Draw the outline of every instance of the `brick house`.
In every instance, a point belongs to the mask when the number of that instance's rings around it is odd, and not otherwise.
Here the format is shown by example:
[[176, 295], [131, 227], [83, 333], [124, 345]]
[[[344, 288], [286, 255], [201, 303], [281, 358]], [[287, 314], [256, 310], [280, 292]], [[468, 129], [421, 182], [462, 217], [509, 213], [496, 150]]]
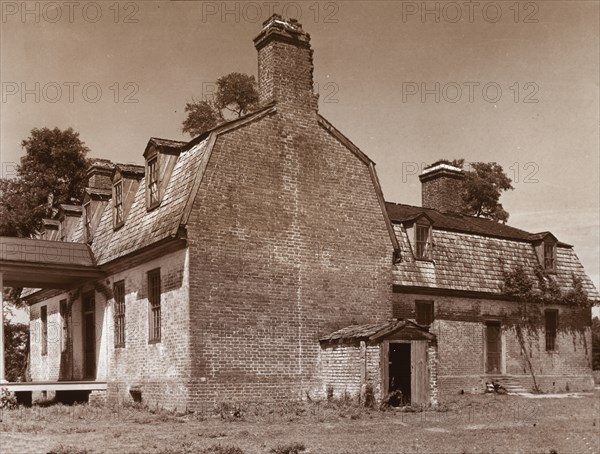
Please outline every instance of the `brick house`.
[[[32, 381], [105, 382], [109, 401], [139, 398], [152, 405], [194, 410], [211, 401], [277, 400], [324, 396], [327, 392], [359, 394], [371, 383], [378, 399], [396, 390], [416, 403], [431, 403], [461, 390], [481, 390], [489, 376], [527, 378], [511, 324], [518, 304], [501, 296], [502, 269], [519, 263], [531, 272], [540, 260], [540, 244], [552, 243], [556, 280], [567, 289], [571, 271], [581, 278], [590, 298], [599, 297], [570, 246], [558, 242], [552, 235], [538, 236], [482, 219], [456, 215], [450, 189], [461, 177], [459, 169], [435, 167], [423, 175], [423, 208], [385, 203], [373, 162], [318, 112], [317, 96], [313, 94], [311, 39], [298, 22], [271, 17], [254, 41], [258, 54], [259, 110], [219, 126], [186, 143], [152, 137], [144, 150], [145, 166], [116, 164], [97, 159], [89, 169], [89, 182], [82, 207], [63, 205], [56, 218], [46, 222], [40, 245], [75, 244], [87, 247], [86, 269], [100, 274], [25, 292], [31, 319], [30, 365]], [[529, 338], [531, 360], [545, 387], [589, 387], [591, 376], [590, 310], [559, 307], [557, 321], [539, 321], [539, 330], [554, 330], [554, 349], [544, 349], [544, 339]], [[556, 329], [566, 323], [577, 329], [570, 335]], [[4, 283], [22, 283], [15, 276]]]
[[438, 351], [437, 379], [440, 397], [462, 391], [481, 391], [486, 381], [498, 380], [510, 389], [530, 390], [536, 386], [543, 391], [581, 390], [594, 388], [591, 373], [591, 308], [558, 303], [520, 303], [506, 293], [505, 274], [519, 270], [535, 283], [539, 273], [556, 283], [562, 292], [567, 293], [579, 283], [590, 301], [599, 301], [599, 295], [570, 245], [560, 242], [549, 232], [534, 234], [486, 219], [458, 214], [457, 185], [464, 176], [461, 170], [445, 163], [437, 163], [424, 170], [420, 177], [422, 184], [422, 207], [387, 203], [387, 211], [403, 254], [402, 261], [393, 265], [393, 316], [399, 318], [414, 318], [417, 322], [428, 326], [437, 339]]

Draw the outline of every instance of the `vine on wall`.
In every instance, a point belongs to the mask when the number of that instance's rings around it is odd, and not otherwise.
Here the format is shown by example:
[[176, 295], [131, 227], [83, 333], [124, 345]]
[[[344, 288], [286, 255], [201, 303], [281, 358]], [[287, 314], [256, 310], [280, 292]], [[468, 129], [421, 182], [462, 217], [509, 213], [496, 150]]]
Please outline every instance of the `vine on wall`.
[[[535, 270], [535, 280], [526, 274], [522, 266], [518, 265], [513, 271], [505, 272], [502, 290], [504, 295], [519, 303], [520, 323], [515, 323], [514, 326], [517, 338], [531, 376], [533, 380], [534, 390], [539, 391], [535, 374], [523, 333], [523, 329], [527, 330], [528, 334], [537, 336], [543, 317], [543, 306], [563, 305], [589, 311], [593, 304], [584, 289], [582, 279], [572, 273], [572, 286], [567, 290], [562, 290], [552, 275], [538, 266]], [[583, 331], [584, 327], [576, 326], [558, 325], [561, 331], [571, 330]]]

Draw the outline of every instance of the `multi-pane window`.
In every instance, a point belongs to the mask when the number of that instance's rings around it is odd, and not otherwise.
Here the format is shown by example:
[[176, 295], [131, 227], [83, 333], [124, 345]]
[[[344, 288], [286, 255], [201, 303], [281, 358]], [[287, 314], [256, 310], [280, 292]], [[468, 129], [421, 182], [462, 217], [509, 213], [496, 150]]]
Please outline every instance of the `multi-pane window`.
[[48, 351], [48, 329], [47, 310], [47, 306], [42, 306], [40, 315], [41, 327], [41, 352], [42, 356], [47, 355]]
[[115, 196], [114, 197], [115, 223], [115, 227], [119, 227], [123, 225], [124, 221], [123, 212], [123, 183], [121, 179], [120, 181], [116, 182], [114, 186], [114, 192]]
[[558, 324], [558, 310], [554, 309], [555, 310], [545, 310], [545, 329], [546, 351], [556, 351], [556, 339]]
[[434, 305], [433, 301], [415, 301], [416, 322], [421, 325], [431, 325], [434, 319]]
[[156, 156], [148, 161], [148, 182], [149, 200], [149, 204], [151, 208], [159, 203], [158, 172], [158, 161]]
[[544, 243], [543, 247], [544, 255], [544, 269], [549, 270], [555, 270], [555, 243]]
[[154, 269], [156, 270], [149, 271], [147, 276], [148, 280], [148, 290], [149, 312], [149, 340], [152, 342], [160, 341], [161, 337], [161, 292], [160, 269]]
[[418, 223], [415, 227], [416, 242], [416, 246], [415, 250], [417, 259], [431, 260], [431, 237], [430, 233], [431, 229], [429, 225], [419, 225]]
[[114, 335], [115, 347], [125, 347], [125, 290], [124, 281], [122, 280], [113, 284], [114, 303]]

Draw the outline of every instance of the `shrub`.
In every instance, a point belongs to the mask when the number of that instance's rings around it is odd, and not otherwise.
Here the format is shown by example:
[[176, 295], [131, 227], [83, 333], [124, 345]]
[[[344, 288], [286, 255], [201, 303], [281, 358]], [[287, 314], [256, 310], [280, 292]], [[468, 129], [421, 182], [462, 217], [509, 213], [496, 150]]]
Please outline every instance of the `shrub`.
[[13, 409], [17, 407], [17, 400], [15, 394], [11, 392], [6, 388], [0, 388], [0, 409]]
[[301, 443], [293, 443], [288, 445], [281, 445], [275, 448], [271, 448], [271, 453], [276, 454], [299, 454], [305, 451], [306, 449], [305, 445]]
[[235, 446], [221, 445], [215, 445], [211, 447], [201, 450], [201, 454], [245, 454], [240, 448]]
[[327, 385], [326, 392], [327, 400], [329, 401], [333, 401], [334, 391], [333, 385], [329, 384], [330, 385]]
[[47, 453], [50, 454], [87, 454], [91, 452], [86, 449], [81, 449], [77, 447], [71, 446], [65, 446], [61, 444], [61, 445], [52, 449]]
[[364, 406], [368, 408], [373, 408], [375, 405], [375, 398], [373, 386], [371, 384], [367, 384], [365, 389], [364, 400]]

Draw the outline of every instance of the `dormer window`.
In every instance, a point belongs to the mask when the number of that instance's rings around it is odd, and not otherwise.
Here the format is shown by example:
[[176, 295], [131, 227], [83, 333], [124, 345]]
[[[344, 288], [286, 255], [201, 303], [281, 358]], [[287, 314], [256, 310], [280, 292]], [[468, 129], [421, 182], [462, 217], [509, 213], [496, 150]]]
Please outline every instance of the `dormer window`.
[[415, 258], [422, 260], [431, 260], [432, 255], [431, 254], [432, 247], [431, 246], [431, 225], [416, 224], [415, 229]]
[[159, 196], [158, 171], [158, 160], [156, 156], [148, 160], [148, 173], [147, 171], [148, 179], [147, 187], [148, 193], [148, 209], [152, 209], [158, 205], [160, 201]]
[[548, 272], [552, 272], [556, 271], [557, 257], [557, 249], [556, 251], [558, 240], [551, 232], [540, 232], [542, 233], [532, 234], [533, 246], [538, 259], [538, 263], [543, 270]]
[[554, 271], [556, 268], [556, 243], [552, 242], [544, 242], [543, 247], [543, 259], [544, 269], [548, 271]]
[[123, 180], [119, 180], [113, 185], [114, 191], [114, 228], [116, 229], [120, 227], [124, 224], [123, 203]]

